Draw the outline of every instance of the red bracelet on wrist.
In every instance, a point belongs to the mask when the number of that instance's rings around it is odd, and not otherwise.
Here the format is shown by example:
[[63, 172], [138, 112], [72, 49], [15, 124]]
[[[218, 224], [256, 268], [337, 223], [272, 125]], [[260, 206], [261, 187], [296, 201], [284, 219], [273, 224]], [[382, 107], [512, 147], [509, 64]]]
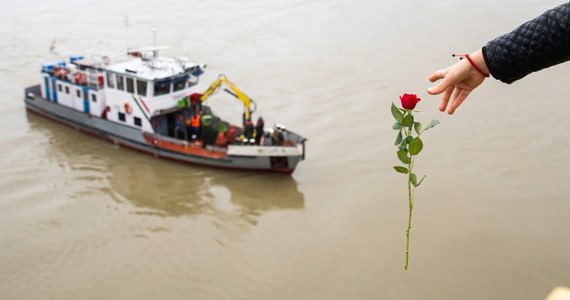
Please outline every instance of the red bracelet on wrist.
[[488, 78], [490, 75], [486, 73], [483, 72], [474, 62], [469, 56], [469, 54], [459, 54], [461, 55], [452, 54], [452, 57], [458, 56], [461, 60], [464, 56], [466, 58], [474, 69], [483, 76]]

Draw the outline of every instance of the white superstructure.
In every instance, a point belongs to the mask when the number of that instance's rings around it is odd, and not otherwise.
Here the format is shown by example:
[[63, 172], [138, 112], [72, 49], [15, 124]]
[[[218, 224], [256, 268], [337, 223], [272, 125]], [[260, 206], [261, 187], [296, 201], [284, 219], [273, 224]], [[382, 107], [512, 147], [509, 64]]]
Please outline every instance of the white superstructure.
[[104, 57], [101, 61], [95, 62], [87, 60], [82, 56], [72, 56], [68, 62], [63, 61], [42, 65], [42, 78], [41, 85], [42, 97], [67, 107], [132, 127], [138, 127], [145, 132], [154, 132], [154, 128], [150, 121], [152, 117], [170, 109], [176, 108], [180, 101], [188, 101], [187, 96], [193, 92], [193, 88], [198, 82], [198, 78], [202, 73], [205, 66], [196, 64], [183, 57], [175, 58], [158, 57], [158, 51], [165, 48], [154, 48], [134, 49], [127, 52], [133, 59], [109, 65], [109, 59]]

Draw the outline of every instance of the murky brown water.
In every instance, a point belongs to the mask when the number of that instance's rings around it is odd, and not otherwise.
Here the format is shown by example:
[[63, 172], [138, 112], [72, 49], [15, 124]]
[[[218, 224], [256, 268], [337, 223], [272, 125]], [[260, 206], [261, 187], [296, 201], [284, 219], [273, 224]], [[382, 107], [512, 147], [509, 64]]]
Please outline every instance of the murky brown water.
[[[425, 94], [429, 72], [453, 62], [450, 53], [469, 51], [562, 1], [390, 1], [236, 1], [32, 1], [5, 3], [0, 11], [0, 89], [3, 95], [0, 116], [0, 178], [0, 299], [543, 299], [555, 285], [570, 285], [570, 186], [568, 182], [570, 143], [569, 64], [535, 74], [509, 87], [490, 79], [452, 118], [436, 111], [438, 100]], [[96, 48], [123, 51], [127, 45], [152, 44], [152, 27], [158, 30], [158, 44], [171, 45], [165, 55], [185, 55], [210, 65], [203, 87], [222, 71], [259, 102], [259, 113], [269, 122], [281, 122], [309, 138], [307, 159], [291, 177], [223, 171], [172, 163], [121, 148], [25, 112], [22, 88], [39, 82], [39, 64], [54, 58], [48, 51], [51, 39], [57, 38], [60, 51], [70, 53]], [[442, 123], [425, 138], [426, 147], [416, 164], [417, 171], [430, 174], [416, 196], [410, 271], [403, 271], [407, 203], [404, 179], [390, 169], [395, 162], [389, 104], [406, 91], [421, 95], [422, 120], [438, 118]], [[228, 115], [241, 109], [231, 100], [221, 99], [219, 109]], [[131, 27], [125, 29], [125, 14]]]

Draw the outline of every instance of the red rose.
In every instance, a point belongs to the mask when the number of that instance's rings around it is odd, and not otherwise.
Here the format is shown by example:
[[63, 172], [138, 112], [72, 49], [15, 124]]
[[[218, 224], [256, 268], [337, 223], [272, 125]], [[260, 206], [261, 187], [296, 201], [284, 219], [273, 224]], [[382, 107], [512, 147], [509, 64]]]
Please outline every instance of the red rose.
[[409, 110], [410, 110], [414, 109], [416, 105], [421, 99], [419, 98], [414, 94], [405, 94], [401, 96], [400, 97], [401, 103], [403, 108]]

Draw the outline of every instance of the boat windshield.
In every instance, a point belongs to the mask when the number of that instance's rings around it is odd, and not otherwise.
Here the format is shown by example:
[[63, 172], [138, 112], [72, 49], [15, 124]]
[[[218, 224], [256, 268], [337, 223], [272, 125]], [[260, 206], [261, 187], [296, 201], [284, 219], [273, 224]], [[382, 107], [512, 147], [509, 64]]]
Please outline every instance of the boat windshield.
[[189, 78], [189, 76], [188, 75], [185, 75], [181, 76], [174, 78], [173, 83], [173, 91], [178, 91], [184, 89]]
[[158, 81], [154, 83], [154, 96], [164, 95], [169, 93], [170, 91], [170, 86], [172, 82], [172, 80], [161, 80], [163, 81]]

